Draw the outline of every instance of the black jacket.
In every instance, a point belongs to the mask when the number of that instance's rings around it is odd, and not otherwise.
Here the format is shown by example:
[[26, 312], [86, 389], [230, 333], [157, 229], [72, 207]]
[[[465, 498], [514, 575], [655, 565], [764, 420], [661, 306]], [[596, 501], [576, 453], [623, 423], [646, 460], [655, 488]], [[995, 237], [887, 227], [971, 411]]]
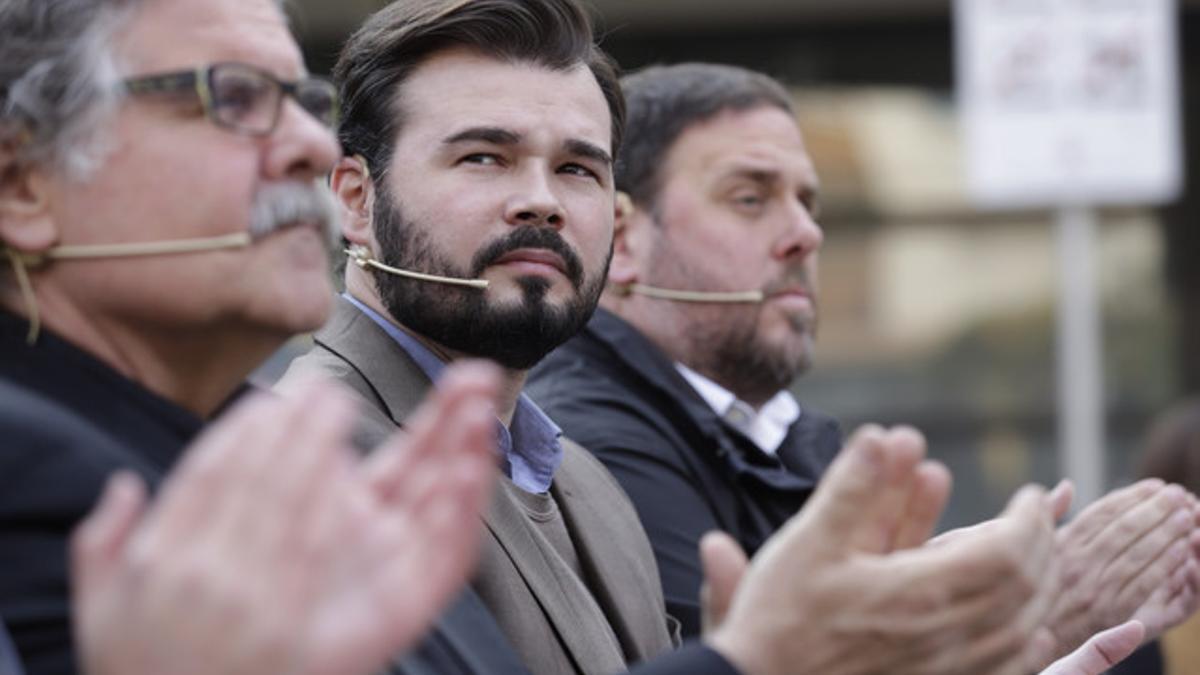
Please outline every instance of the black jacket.
[[596, 455], [616, 477], [634, 502], [654, 548], [670, 613], [683, 623], [684, 636], [700, 633], [699, 589], [703, 579], [697, 547], [702, 534], [717, 528], [732, 534], [751, 555], [804, 504], [818, 479], [841, 447], [841, 430], [833, 419], [806, 408], [791, 429], [775, 457], [763, 453], [748, 439], [725, 423], [682, 377], [667, 356], [625, 321], [606, 311], [599, 309], [583, 332], [551, 354], [535, 368], [525, 389], [567, 434]]

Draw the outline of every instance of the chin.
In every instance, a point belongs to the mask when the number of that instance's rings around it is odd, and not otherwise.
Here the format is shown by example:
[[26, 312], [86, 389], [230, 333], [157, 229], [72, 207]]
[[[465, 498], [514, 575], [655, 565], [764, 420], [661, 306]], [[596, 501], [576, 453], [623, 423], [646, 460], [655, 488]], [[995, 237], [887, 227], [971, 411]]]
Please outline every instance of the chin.
[[332, 310], [334, 295], [334, 289], [326, 277], [322, 276], [320, 283], [295, 284], [269, 309], [270, 314], [263, 319], [274, 328], [290, 335], [311, 332], [323, 326]]

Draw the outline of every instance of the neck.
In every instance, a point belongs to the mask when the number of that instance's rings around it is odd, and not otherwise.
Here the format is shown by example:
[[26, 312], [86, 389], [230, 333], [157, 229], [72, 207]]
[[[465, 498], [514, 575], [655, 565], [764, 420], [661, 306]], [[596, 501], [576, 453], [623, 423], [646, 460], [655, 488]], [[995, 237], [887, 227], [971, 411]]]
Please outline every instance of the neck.
[[690, 324], [674, 303], [632, 295], [623, 296], [606, 290], [601, 300], [601, 306], [627, 322], [659, 349], [671, 361], [680, 363], [722, 387], [756, 410], [760, 410], [779, 390], [766, 392], [764, 387], [750, 388], [713, 365], [710, 359], [695, 358], [697, 347], [687, 338], [696, 332], [689, 328]]
[[[346, 277], [346, 289], [349, 294], [404, 331], [448, 364], [461, 359], [478, 358], [473, 355], [448, 348], [408, 328], [394, 319], [384, 306], [368, 276], [359, 270], [348, 267]], [[517, 402], [527, 377], [529, 371], [504, 368], [501, 385], [496, 401], [497, 405], [496, 416], [506, 427], [510, 426]]]
[[[205, 419], [211, 417], [245, 380], [248, 375], [286, 340], [286, 336], [264, 332], [255, 335], [243, 330], [171, 326], [133, 325], [108, 317], [85, 311], [52, 291], [43, 289], [36, 291], [43, 329], [54, 333], [100, 360], [127, 378]], [[5, 309], [27, 318], [23, 301], [6, 287], [0, 300]]]
[[[515, 412], [515, 408], [527, 378], [528, 371], [503, 368], [501, 381], [496, 400], [496, 416], [505, 427], [510, 427]], [[480, 358], [469, 354], [450, 349], [422, 335], [410, 330], [401, 324], [397, 325], [428, 349], [448, 363], [463, 359]]]

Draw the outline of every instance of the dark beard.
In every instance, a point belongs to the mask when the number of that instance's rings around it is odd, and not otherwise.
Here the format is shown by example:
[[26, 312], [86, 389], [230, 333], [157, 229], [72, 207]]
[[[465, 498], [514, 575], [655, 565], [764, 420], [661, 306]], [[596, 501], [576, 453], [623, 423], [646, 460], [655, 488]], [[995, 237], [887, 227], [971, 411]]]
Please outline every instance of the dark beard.
[[383, 263], [398, 268], [449, 277], [471, 279], [480, 277], [485, 269], [507, 253], [524, 248], [553, 250], [566, 263], [566, 274], [576, 292], [574, 299], [562, 307], [544, 301], [550, 285], [545, 278], [530, 276], [516, 279], [523, 294], [520, 304], [495, 307], [488, 304], [485, 290], [408, 279], [373, 269], [374, 280], [382, 302], [394, 320], [413, 331], [449, 349], [469, 355], [490, 359], [508, 369], [529, 370], [544, 356], [581, 330], [595, 310], [607, 275], [608, 261], [595, 279], [587, 280], [579, 257], [554, 228], [523, 225], [480, 249], [474, 256], [469, 269], [460, 269], [434, 248], [425, 228], [406, 220], [388, 194], [379, 191], [374, 209], [374, 228]]
[[[677, 311], [684, 327], [679, 332], [677, 347], [684, 363], [713, 380], [742, 400], [758, 407], [791, 385], [794, 380], [811, 366], [816, 319], [791, 318], [791, 329], [804, 338], [798, 348], [772, 346], [759, 338], [758, 328], [764, 307], [760, 304], [722, 306], [717, 305], [686, 307]], [[660, 237], [655, 241], [651, 268], [655, 273], [647, 280], [651, 285], [701, 291], [731, 290], [721, 285], [719, 279], [703, 272], [672, 251], [667, 233], [680, 231], [662, 223], [659, 219]], [[812, 285], [804, 269], [797, 267], [789, 270], [778, 279], [764, 285], [762, 290], [769, 295], [789, 286], [798, 285], [811, 290]]]
[[[758, 320], [756, 315], [753, 320], [722, 327], [694, 327], [693, 353], [704, 355], [704, 363], [700, 364], [702, 368], [716, 375], [716, 380], [740, 398], [755, 405], [763, 404], [777, 393], [789, 387], [796, 378], [810, 367], [812, 345], [808, 344], [800, 353], [788, 353], [779, 349], [772, 349], [760, 343], [757, 337]], [[796, 326], [797, 330], [811, 335], [811, 328]]]

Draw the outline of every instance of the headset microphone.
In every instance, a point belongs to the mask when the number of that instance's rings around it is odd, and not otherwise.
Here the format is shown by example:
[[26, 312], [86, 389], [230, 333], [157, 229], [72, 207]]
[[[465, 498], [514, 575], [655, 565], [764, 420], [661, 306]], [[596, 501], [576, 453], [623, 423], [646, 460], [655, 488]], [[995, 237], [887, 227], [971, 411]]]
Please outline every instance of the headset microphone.
[[615, 290], [623, 295], [636, 294], [658, 299], [680, 302], [701, 303], [726, 303], [731, 304], [746, 303], [755, 304], [764, 302], [765, 294], [760, 290], [736, 292], [709, 292], [666, 289], [636, 283], [616, 286]]
[[[765, 301], [765, 293], [760, 290], [733, 292], [711, 292], [668, 289], [635, 283], [611, 286], [618, 293], [625, 296], [636, 294], [652, 298], [670, 301], [694, 303], [759, 304]], [[618, 190], [616, 194], [616, 204], [618, 213], [627, 217], [634, 213], [637, 208], [630, 193]]]
[[116, 258], [176, 254], [235, 248], [244, 248], [251, 245], [253, 239], [249, 233], [243, 232], [220, 236], [135, 243], [84, 245], [63, 245], [33, 254], [14, 252], [27, 265], [35, 267], [51, 260]]
[[28, 273], [27, 268], [35, 268], [54, 260], [78, 260], [148, 256], [185, 253], [249, 247], [253, 240], [249, 233], [243, 232], [220, 236], [134, 243], [82, 245], [62, 245], [35, 253], [23, 252], [4, 246], [3, 250], [13, 269], [29, 315], [29, 329], [26, 341], [31, 345], [36, 344], [40, 329], [40, 314]]
[[386, 265], [373, 258], [370, 252], [365, 246], [356, 245], [344, 251], [352, 261], [362, 269], [370, 268], [394, 275], [422, 281], [467, 287], [478, 289], [487, 289], [490, 281], [483, 279], [466, 279], [427, 274], [398, 268]]

